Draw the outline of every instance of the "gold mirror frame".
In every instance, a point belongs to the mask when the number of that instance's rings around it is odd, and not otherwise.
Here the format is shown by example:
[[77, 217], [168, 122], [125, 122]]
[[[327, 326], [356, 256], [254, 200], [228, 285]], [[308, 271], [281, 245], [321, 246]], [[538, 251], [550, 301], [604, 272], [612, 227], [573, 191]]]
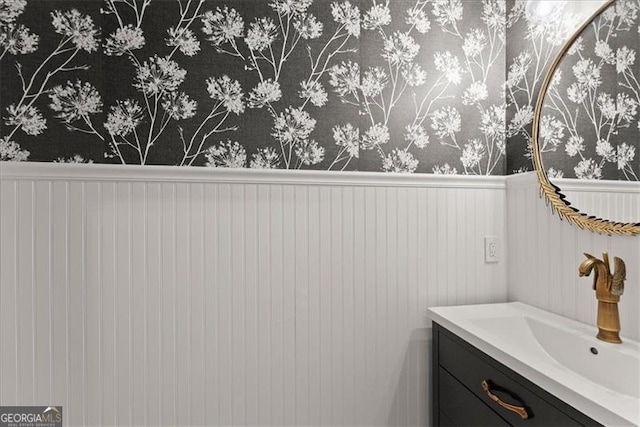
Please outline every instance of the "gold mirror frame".
[[534, 114], [532, 134], [533, 144], [533, 158], [541, 193], [545, 197], [547, 205], [551, 205], [552, 211], [558, 214], [561, 219], [566, 219], [571, 223], [581, 228], [602, 234], [613, 235], [640, 235], [640, 223], [622, 223], [601, 219], [581, 212], [577, 209], [570, 206], [560, 188], [551, 183], [544, 169], [538, 137], [543, 103], [554, 74], [568, 50], [586, 27], [605, 10], [615, 2], [615, 0], [607, 0], [601, 7], [588, 18], [562, 47], [552, 64], [544, 80], [537, 100]]

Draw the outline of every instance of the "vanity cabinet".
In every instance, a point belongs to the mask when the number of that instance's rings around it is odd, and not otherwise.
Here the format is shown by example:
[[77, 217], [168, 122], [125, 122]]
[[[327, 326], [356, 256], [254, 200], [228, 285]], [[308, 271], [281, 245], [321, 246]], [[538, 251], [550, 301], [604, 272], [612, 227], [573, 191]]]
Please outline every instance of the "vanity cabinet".
[[439, 426], [600, 426], [600, 424], [545, 391], [517, 373], [503, 365], [446, 329], [434, 322], [433, 329], [433, 424]]

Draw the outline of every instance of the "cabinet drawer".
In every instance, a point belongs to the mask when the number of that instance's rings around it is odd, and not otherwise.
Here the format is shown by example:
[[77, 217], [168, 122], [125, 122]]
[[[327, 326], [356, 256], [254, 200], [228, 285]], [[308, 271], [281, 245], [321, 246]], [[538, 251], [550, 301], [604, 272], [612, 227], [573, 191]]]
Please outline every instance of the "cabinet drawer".
[[440, 413], [440, 426], [497, 426], [508, 425], [506, 421], [499, 416], [488, 407], [471, 392], [445, 370], [441, 367], [439, 370], [439, 375], [440, 385], [439, 389]]
[[[593, 424], [579, 422], [562, 411], [549, 401], [542, 398], [531, 390], [532, 383], [527, 384], [517, 380], [518, 375], [501, 365], [449, 332], [440, 329], [438, 357], [440, 366], [461, 382], [476, 396], [511, 425], [518, 426], [576, 426]], [[491, 400], [483, 389], [481, 384], [485, 380], [489, 381], [500, 399], [513, 405], [522, 406], [526, 408], [529, 418], [524, 420], [517, 413], [507, 410]], [[556, 398], [556, 404], [568, 406]]]

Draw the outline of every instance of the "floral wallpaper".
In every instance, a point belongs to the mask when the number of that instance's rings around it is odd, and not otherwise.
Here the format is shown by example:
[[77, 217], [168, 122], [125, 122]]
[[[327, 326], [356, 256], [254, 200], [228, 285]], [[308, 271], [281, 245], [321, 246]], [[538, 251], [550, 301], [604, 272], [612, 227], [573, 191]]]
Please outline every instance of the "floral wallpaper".
[[[640, 70], [636, 62], [636, 50], [640, 43], [638, 13], [640, 9], [640, 0], [618, 0], [590, 24], [576, 40], [556, 71], [543, 106], [540, 127], [540, 140], [544, 165], [550, 177], [623, 180], [638, 181], [640, 174], [640, 139], [638, 109], [640, 101]], [[506, 85], [507, 104], [508, 166], [509, 173], [532, 169], [530, 151], [531, 129], [534, 107], [542, 81], [562, 44], [572, 35], [579, 20], [575, 12], [576, 2], [554, 1], [544, 17], [539, 18], [527, 8], [527, 2], [509, 0], [507, 62], [508, 69]]]
[[1, 160], [183, 165], [231, 167], [381, 171], [474, 174], [505, 174], [505, 30], [507, 13], [505, 0], [393, 0], [0, 0]]

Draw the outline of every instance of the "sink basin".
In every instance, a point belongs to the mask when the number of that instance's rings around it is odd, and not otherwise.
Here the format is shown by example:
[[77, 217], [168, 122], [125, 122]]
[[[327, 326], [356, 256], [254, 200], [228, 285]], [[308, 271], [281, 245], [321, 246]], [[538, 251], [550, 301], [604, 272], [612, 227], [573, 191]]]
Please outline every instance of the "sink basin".
[[640, 399], [640, 360], [637, 353], [630, 351], [625, 347], [617, 348], [615, 344], [606, 343], [559, 329], [556, 325], [552, 325], [530, 318], [526, 318], [527, 323], [537, 341], [548, 354], [562, 365], [582, 376], [613, 391]]
[[615, 392], [636, 398], [640, 398], [640, 360], [637, 352], [633, 351], [633, 344], [622, 346], [603, 342], [591, 336], [587, 336], [574, 328], [564, 329], [561, 324], [542, 321], [525, 315], [478, 320], [477, 326], [486, 330], [491, 333], [509, 338], [512, 342], [532, 352], [539, 351], [538, 345], [550, 357], [565, 368], [586, 379]]
[[520, 303], [504, 303], [467, 306], [430, 308], [429, 313], [432, 319], [497, 360], [592, 418], [604, 425], [640, 425], [640, 343], [623, 337], [623, 344], [610, 344], [595, 338], [597, 328]]

